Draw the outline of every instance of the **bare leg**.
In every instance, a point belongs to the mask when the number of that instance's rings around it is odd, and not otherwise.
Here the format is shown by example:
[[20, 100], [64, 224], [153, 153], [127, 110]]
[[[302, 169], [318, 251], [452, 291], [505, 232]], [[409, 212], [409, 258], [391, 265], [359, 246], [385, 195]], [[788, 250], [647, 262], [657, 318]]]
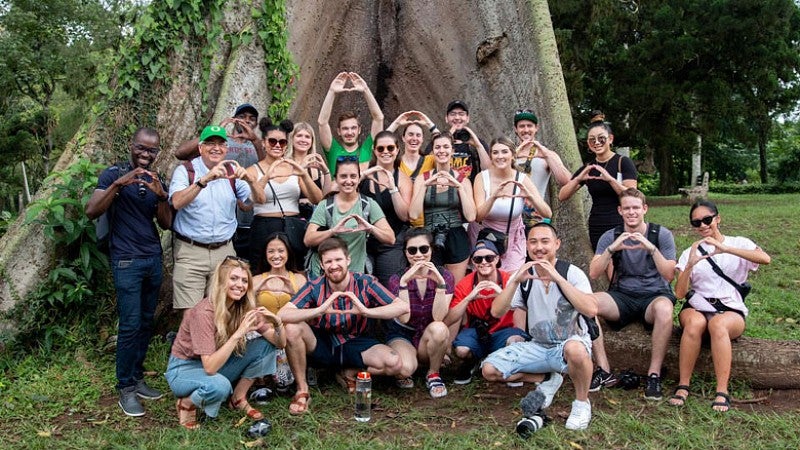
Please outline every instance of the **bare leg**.
[[648, 370], [648, 374], [654, 373], [660, 376], [661, 370], [673, 329], [673, 324], [672, 317], [674, 306], [670, 300], [664, 297], [658, 297], [649, 305], [645, 312], [645, 321], [653, 325], [653, 329], [651, 338], [652, 342], [652, 346], [650, 366]]
[[[296, 383], [297, 393], [308, 393], [309, 390], [306, 378], [307, 358], [307, 354], [315, 350], [317, 343], [316, 339], [310, 328], [306, 323], [300, 323], [296, 324], [286, 324], [287, 341], [286, 352], [289, 365], [295, 377]], [[293, 409], [290, 404], [290, 412], [294, 414], [300, 412]]]
[[449, 331], [446, 325], [440, 321], [434, 321], [427, 326], [421, 338], [418, 350], [418, 356], [420, 361], [427, 362], [429, 366], [428, 375], [439, 372], [441, 368], [445, 353], [448, 347]]
[[587, 401], [589, 389], [591, 381], [593, 369], [591, 358], [585, 346], [580, 341], [570, 340], [565, 344], [564, 351], [564, 357], [567, 362], [569, 374], [574, 386], [576, 394], [576, 399], [580, 401]]
[[[679, 360], [679, 385], [689, 386], [694, 367], [701, 348], [702, 337], [706, 329], [707, 323], [704, 315], [696, 310], [690, 308], [682, 311], [679, 316], [679, 320], [682, 327], [683, 331], [680, 343]], [[674, 398], [670, 400], [670, 404], [679, 406], [684, 404], [684, 400]], [[679, 390], [674, 394], [688, 397], [689, 392], [684, 390]]]
[[398, 354], [402, 362], [402, 369], [396, 378], [403, 379], [411, 377], [418, 367], [417, 354], [417, 349], [414, 348], [412, 344], [404, 339], [394, 339], [387, 344]]
[[[615, 321], [619, 320], [619, 310], [614, 300], [609, 294], [602, 292], [598, 292], [594, 294], [598, 301], [598, 317], [602, 317], [606, 320]], [[600, 334], [598, 338], [592, 342], [592, 353], [597, 364], [600, 368], [607, 372], [611, 372], [610, 364], [608, 360], [604, 345], [604, 333], [598, 321], [598, 327], [600, 330]]]
[[374, 375], [388, 375], [392, 376], [400, 374], [403, 367], [402, 361], [400, 356], [395, 350], [388, 346], [383, 344], [377, 344], [362, 352], [362, 359], [369, 372]]
[[[732, 351], [731, 340], [741, 336], [745, 327], [744, 319], [738, 314], [733, 312], [727, 312], [715, 315], [708, 323], [708, 329], [711, 339], [711, 344], [712, 358], [714, 365], [715, 374], [717, 379], [717, 392], [722, 392], [727, 393], [730, 374], [732, 355]], [[725, 407], [715, 406], [714, 410], [725, 411]], [[721, 400], [719, 396], [715, 401]]]
[[493, 382], [510, 382], [521, 381], [527, 383], [534, 383], [541, 382], [544, 378], [546, 374], [535, 374], [519, 372], [511, 375], [507, 378], [504, 378], [502, 373], [490, 363], [484, 363], [482, 366], [482, 374], [485, 380]]

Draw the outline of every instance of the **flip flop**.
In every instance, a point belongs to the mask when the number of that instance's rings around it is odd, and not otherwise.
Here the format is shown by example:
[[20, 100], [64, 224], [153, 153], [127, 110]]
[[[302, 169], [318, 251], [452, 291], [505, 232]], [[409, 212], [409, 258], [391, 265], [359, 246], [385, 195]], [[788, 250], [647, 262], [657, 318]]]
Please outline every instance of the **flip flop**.
[[[308, 409], [310, 402], [310, 396], [308, 392], [297, 392], [294, 396], [290, 405], [289, 413], [292, 415], [300, 415], [305, 413]], [[292, 408], [294, 405], [294, 411]]]
[[[672, 406], [680, 407], [684, 406], [688, 395], [690, 392], [690, 387], [687, 385], [678, 385], [675, 389], [674, 394], [670, 398], [668, 403]], [[678, 392], [682, 390], [688, 393], [685, 395], [679, 395]]]

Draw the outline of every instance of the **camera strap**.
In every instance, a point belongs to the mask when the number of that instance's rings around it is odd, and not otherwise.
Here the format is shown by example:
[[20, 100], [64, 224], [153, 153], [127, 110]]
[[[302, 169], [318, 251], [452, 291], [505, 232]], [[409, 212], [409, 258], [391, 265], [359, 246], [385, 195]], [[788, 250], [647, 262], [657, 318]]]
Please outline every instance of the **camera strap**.
[[[710, 255], [706, 260], [711, 266], [714, 272], [722, 278], [729, 283], [742, 295], [743, 301], [745, 296], [742, 293], [743, 286], [735, 281], [725, 274], [722, 270], [714, 261]], [[708, 252], [701, 246], [698, 246], [698, 251], [704, 256], [708, 256]]]

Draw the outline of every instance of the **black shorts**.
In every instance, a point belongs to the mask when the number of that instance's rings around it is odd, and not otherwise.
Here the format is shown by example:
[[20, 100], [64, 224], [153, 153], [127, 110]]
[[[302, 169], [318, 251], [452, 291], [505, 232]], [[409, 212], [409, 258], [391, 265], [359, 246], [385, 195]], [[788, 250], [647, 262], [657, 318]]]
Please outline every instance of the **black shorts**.
[[618, 331], [630, 323], [638, 320], [646, 323], [644, 319], [645, 313], [650, 304], [658, 297], [664, 297], [668, 299], [675, 305], [676, 298], [673, 292], [669, 290], [653, 293], [649, 293], [633, 294], [629, 292], [611, 289], [607, 292], [614, 301], [618, 308], [619, 312], [619, 319], [616, 321], [606, 321], [611, 328]]
[[457, 226], [448, 229], [443, 249], [435, 248], [432, 256], [432, 260], [436, 265], [453, 264], [461, 263], [469, 258], [471, 250], [468, 234], [463, 226]]
[[308, 361], [310, 366], [320, 368], [336, 367], [345, 368], [366, 368], [362, 358], [361, 353], [381, 343], [377, 340], [370, 337], [360, 336], [352, 339], [341, 345], [334, 346], [334, 339], [331, 334], [312, 327], [317, 343], [315, 350], [309, 356]]

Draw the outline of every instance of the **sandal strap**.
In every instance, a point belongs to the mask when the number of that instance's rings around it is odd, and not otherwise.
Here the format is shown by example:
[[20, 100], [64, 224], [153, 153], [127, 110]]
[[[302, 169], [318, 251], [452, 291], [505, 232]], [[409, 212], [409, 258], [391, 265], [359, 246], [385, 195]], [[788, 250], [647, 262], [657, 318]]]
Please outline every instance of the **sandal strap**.
[[434, 387], [445, 386], [445, 385], [442, 380], [438, 373], [434, 373], [434, 374], [429, 375], [426, 380], [426, 384], [428, 388]]
[[684, 390], [688, 392], [690, 392], [690, 386], [688, 385], [679, 385], [675, 387], [675, 391], [677, 392], [679, 390]]

